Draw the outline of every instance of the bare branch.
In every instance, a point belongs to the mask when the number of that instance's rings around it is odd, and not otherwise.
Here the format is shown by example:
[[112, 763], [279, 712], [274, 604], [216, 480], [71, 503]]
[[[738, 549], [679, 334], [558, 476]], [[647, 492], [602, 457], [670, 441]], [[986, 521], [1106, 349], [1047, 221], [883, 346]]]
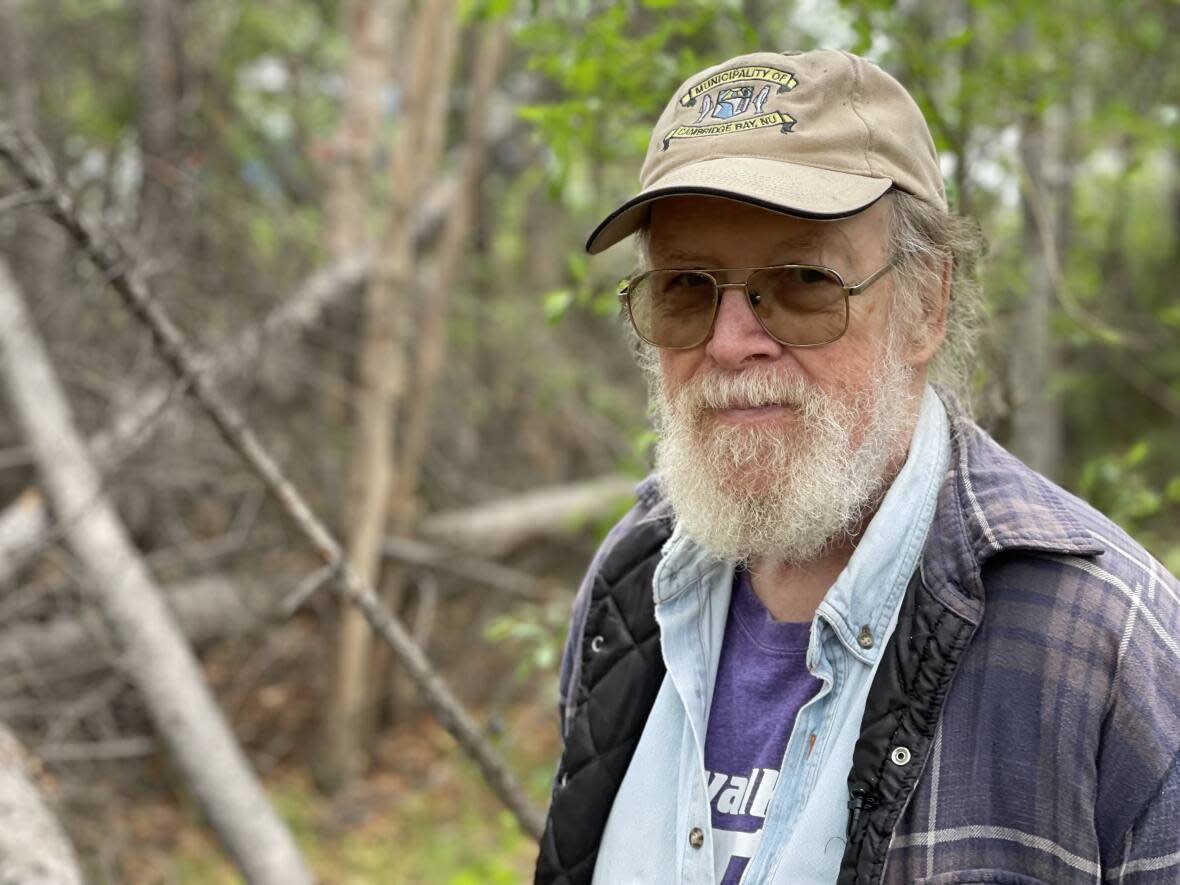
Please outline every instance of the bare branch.
[[540, 488], [512, 497], [491, 502], [480, 507], [435, 514], [424, 520], [420, 527], [420, 534], [432, 542], [465, 550], [480, 549], [489, 557], [503, 556], [531, 540], [566, 536], [589, 521], [602, 519], [613, 514], [621, 502], [629, 500], [634, 494], [635, 480], [621, 475], [609, 475], [585, 481]]
[[48, 808], [34, 782], [30, 761], [17, 740], [4, 726], [0, 724], [0, 882], [28, 885], [78, 885], [83, 881], [73, 850], [56, 819]]
[[[259, 326], [249, 327], [224, 345], [197, 358], [196, 362], [220, 382], [232, 377], [258, 357], [266, 341], [312, 326], [327, 308], [346, 295], [356, 291], [372, 269], [370, 258], [353, 255], [314, 273]], [[154, 384], [129, 396], [127, 408], [117, 411], [107, 428], [90, 439], [89, 445], [96, 459], [107, 468], [132, 454], [152, 437], [171, 404], [183, 390], [183, 382]], [[0, 514], [0, 581], [10, 576], [24, 564], [30, 554], [42, 548], [50, 524], [43, 498], [36, 489], [29, 488]], [[11, 526], [11, 535], [5, 528]]]
[[156, 750], [156, 742], [149, 737], [124, 737], [100, 741], [84, 742], [47, 743], [37, 748], [38, 755], [45, 761], [59, 763], [105, 761], [140, 758], [152, 755]]
[[543, 819], [476, 723], [412, 639], [403, 624], [380, 604], [372, 586], [344, 562], [342, 547], [244, 420], [221, 396], [209, 374], [201, 370], [190, 345], [145, 284], [141, 274], [118, 243], [78, 214], [71, 199], [58, 184], [51, 167], [36, 159], [45, 152], [29, 136], [20, 136], [8, 126], [0, 126], [0, 155], [27, 187], [52, 192], [53, 200], [42, 205], [49, 217], [62, 227], [109, 281], [132, 314], [150, 330], [161, 357], [177, 377], [186, 381], [191, 394], [228, 442], [260, 477], [327, 565], [340, 568], [341, 580], [333, 584], [343, 597], [361, 610], [372, 627], [393, 650], [439, 720], [480, 769], [492, 790], [515, 815], [524, 830], [538, 840], [543, 830]]
[[123, 655], [124, 668], [139, 690], [158, 730], [234, 860], [251, 881], [263, 883], [310, 883], [312, 879], [290, 833], [270, 805], [210, 692], [191, 649], [166, 608], [158, 588], [102, 488], [102, 481], [74, 425], [67, 403], [6, 264], [0, 260], [0, 351], [10, 399], [63, 523], [65, 536], [86, 570], [89, 588], [111, 627]]
[[[233, 580], [220, 574], [208, 574], [169, 586], [164, 589], [165, 601], [190, 644], [199, 645], [215, 638], [255, 631], [276, 619], [279, 595], [275, 587], [255, 584], [243, 579]], [[109, 633], [101, 623], [90, 624], [76, 616], [62, 616], [43, 622], [12, 624], [0, 633], [0, 676], [16, 669], [35, 670], [63, 660], [79, 660], [97, 656], [109, 661]]]
[[423, 542], [406, 538], [387, 538], [384, 543], [383, 551], [386, 556], [406, 564], [445, 572], [473, 583], [493, 588], [515, 598], [533, 602], [541, 601], [546, 594], [542, 583], [530, 575], [485, 559], [470, 556], [456, 555], [453, 551]]
[[26, 191], [9, 195], [0, 200], [0, 214], [28, 205], [32, 205], [49, 199], [48, 195], [33, 191]]

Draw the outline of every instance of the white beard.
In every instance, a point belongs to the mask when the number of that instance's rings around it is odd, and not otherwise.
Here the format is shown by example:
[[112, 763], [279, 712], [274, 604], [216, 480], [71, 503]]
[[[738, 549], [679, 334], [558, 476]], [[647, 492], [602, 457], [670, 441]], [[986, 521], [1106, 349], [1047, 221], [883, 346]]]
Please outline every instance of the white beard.
[[[757, 369], [698, 374], [668, 397], [658, 379], [651, 384], [658, 437], [656, 460], [664, 494], [685, 533], [718, 559], [740, 562], [763, 558], [797, 564], [815, 560], [835, 543], [853, 539], [886, 490], [909, 442], [918, 400], [912, 391], [913, 373], [890, 345], [874, 370], [872, 384], [846, 401], [829, 395], [803, 379]], [[750, 425], [721, 424], [713, 416], [714, 409], [774, 403], [786, 405], [795, 413], [782, 421], [768, 421]]]

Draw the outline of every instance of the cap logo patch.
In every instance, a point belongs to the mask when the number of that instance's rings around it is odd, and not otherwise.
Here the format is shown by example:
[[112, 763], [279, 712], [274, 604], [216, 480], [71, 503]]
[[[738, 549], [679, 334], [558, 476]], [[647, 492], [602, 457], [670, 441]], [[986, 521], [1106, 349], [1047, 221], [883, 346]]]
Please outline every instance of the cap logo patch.
[[[691, 125], [680, 125], [669, 130], [662, 139], [662, 150], [667, 150], [673, 139], [722, 135], [776, 126], [784, 133], [790, 132], [796, 121], [789, 114], [776, 110], [767, 112], [764, 107], [771, 95], [772, 85], [777, 85], [776, 94], [784, 94], [794, 89], [798, 83], [793, 73], [782, 69], [766, 66], [744, 66], [715, 73], [695, 84], [679, 97], [679, 104], [685, 108], [695, 107], [700, 98], [700, 106], [697, 118]], [[749, 85], [749, 81], [766, 84], [759, 89], [756, 85]], [[705, 122], [713, 119], [721, 122]]]
[[721, 71], [706, 78], [689, 88], [679, 99], [681, 106], [694, 107], [697, 97], [719, 86], [736, 81], [762, 81], [778, 84], [780, 95], [793, 89], [798, 85], [793, 73], [782, 69], [766, 66], [742, 66]]

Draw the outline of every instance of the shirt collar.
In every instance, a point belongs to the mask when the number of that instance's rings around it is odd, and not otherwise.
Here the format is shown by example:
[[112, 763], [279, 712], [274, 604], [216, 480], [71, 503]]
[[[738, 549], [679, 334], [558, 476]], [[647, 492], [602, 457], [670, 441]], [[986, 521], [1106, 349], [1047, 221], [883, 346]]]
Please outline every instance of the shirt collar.
[[815, 624], [826, 623], [852, 655], [868, 665], [875, 661], [884, 645], [886, 633], [898, 609], [906, 585], [917, 568], [933, 518], [939, 490], [950, 461], [950, 428], [947, 412], [937, 394], [929, 386], [924, 389], [919, 415], [906, 461], [884, 497], [879, 508], [862, 535], [851, 558], [819, 606]]
[[940, 492], [935, 525], [922, 562], [923, 578], [930, 587], [948, 587], [971, 609], [967, 613], [974, 621], [981, 617], [983, 590], [979, 574], [985, 562], [999, 553], [1018, 550], [1088, 557], [1103, 553], [1104, 548], [1074, 515], [1088, 506], [1018, 460], [957, 409], [953, 401], [948, 407], [953, 420], [951, 471]]

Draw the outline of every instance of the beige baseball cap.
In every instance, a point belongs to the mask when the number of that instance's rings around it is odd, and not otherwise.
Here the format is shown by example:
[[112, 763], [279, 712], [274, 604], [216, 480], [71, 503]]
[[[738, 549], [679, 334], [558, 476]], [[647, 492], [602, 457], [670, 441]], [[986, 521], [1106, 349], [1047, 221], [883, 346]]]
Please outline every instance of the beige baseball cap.
[[691, 76], [673, 96], [654, 129], [640, 176], [640, 192], [605, 218], [590, 235], [585, 249], [595, 255], [638, 230], [645, 222], [650, 203], [664, 197], [689, 194], [723, 197], [798, 216], [835, 220], [864, 210], [893, 186], [944, 210], [946, 201], [937, 154], [925, 118], [907, 91], [879, 66], [844, 51], [818, 50], [809, 52], [757, 53], [739, 56]]

